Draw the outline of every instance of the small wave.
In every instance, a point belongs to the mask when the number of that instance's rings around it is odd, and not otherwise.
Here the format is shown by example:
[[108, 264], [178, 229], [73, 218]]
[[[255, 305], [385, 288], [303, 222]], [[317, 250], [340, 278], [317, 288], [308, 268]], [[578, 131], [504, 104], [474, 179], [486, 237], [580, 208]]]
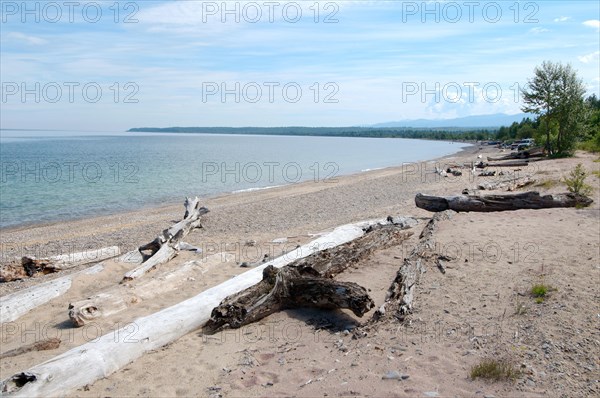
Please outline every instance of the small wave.
[[260, 187], [243, 189], [234, 191], [232, 193], [236, 194], [239, 193], [256, 191], [270, 189], [280, 187], [284, 185], [276, 185], [274, 186]]
[[361, 172], [365, 172], [379, 170], [385, 169], [385, 167], [381, 167], [377, 168], [372, 168], [362, 169]]

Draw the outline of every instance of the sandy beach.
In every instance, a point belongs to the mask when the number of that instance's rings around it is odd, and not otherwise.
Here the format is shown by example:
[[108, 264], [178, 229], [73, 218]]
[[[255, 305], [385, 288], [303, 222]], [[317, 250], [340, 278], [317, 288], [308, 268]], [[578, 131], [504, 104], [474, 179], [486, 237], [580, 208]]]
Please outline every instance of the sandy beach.
[[[389, 319], [376, 325], [363, 338], [354, 339], [351, 331], [373, 315], [373, 310], [360, 319], [348, 311], [294, 310], [279, 312], [241, 329], [206, 335], [198, 330], [161, 349], [150, 352], [121, 370], [79, 390], [65, 392], [65, 396], [245, 397], [249, 396], [492, 397], [548, 397], [597, 396], [600, 392], [600, 206], [600, 179], [591, 174], [586, 182], [593, 187], [593, 205], [583, 209], [567, 208], [490, 213], [458, 213], [440, 224], [435, 236], [437, 252], [452, 256], [444, 275], [436, 268], [427, 269], [415, 291], [414, 311], [403, 323]], [[1, 324], [1, 353], [47, 337], [61, 337], [58, 349], [32, 352], [0, 360], [1, 380], [142, 317], [169, 307], [248, 270], [240, 265], [278, 256], [339, 225], [390, 216], [411, 216], [421, 220], [412, 237], [401, 245], [380, 251], [335, 278], [365, 286], [378, 308], [384, 302], [386, 292], [404, 258], [416, 243], [420, 232], [432, 213], [415, 207], [415, 193], [453, 195], [499, 177], [476, 177], [466, 168], [461, 176], [441, 177], [434, 170], [498, 155], [498, 149], [474, 146], [447, 158], [338, 177], [335, 181], [306, 182], [276, 188], [230, 194], [201, 201], [211, 211], [202, 218], [203, 229], [194, 230], [184, 241], [203, 249], [203, 254], [184, 252], [146, 277], [154, 279], [192, 259], [202, 264], [174, 290], [138, 304], [83, 328], [73, 328], [66, 311], [69, 304], [116, 285], [135, 264], [114, 260], [105, 261], [105, 269], [98, 274], [76, 277], [69, 292], [35, 309], [15, 321]], [[123, 254], [151, 240], [183, 216], [183, 197], [180, 204], [76, 221], [2, 230], [0, 240], [3, 262], [18, 256], [44, 253], [51, 254], [117, 245]], [[520, 170], [537, 181], [525, 189], [549, 193], [567, 192], [560, 180], [580, 162], [589, 172], [600, 170], [593, 154], [578, 152], [574, 158], [535, 162]], [[489, 382], [469, 377], [471, 368], [485, 358], [505, 358], [522, 372], [514, 381]], [[0, 284], [2, 296], [63, 276], [66, 272]], [[554, 288], [541, 304], [528, 292], [538, 282]], [[403, 377], [385, 377], [395, 371]], [[67, 271], [76, 273], [88, 265]]]

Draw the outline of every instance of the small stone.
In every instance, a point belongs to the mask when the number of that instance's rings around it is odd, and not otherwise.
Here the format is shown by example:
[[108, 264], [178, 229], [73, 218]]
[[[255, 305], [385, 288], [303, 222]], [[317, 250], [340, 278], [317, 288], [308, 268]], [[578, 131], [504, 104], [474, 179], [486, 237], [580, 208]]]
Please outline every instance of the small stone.
[[406, 374], [401, 374], [401, 379], [404, 380], [408, 379], [410, 376]]
[[526, 382], [527, 386], [531, 387], [535, 387], [536, 383], [533, 380], [529, 379]]
[[389, 371], [381, 378], [384, 380], [400, 380], [401, 376], [397, 371]]
[[434, 391], [429, 391], [431, 392], [424, 392], [424, 395], [427, 397], [438, 397], [439, 395], [439, 393]]

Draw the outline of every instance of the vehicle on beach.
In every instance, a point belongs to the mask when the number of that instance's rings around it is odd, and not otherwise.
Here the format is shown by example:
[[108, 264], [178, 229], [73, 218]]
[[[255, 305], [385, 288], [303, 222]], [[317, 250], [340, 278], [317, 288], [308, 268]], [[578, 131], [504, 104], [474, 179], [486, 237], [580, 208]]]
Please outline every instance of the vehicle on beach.
[[530, 138], [526, 138], [528, 139], [524, 139], [516, 141], [511, 144], [511, 150], [515, 150], [519, 151], [530, 147], [534, 145], [534, 139]]

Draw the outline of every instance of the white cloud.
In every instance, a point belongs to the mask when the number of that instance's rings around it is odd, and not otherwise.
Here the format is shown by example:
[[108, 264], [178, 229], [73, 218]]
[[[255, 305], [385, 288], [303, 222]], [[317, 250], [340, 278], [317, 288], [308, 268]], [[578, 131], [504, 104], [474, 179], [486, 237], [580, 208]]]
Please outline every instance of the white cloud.
[[598, 51], [582, 56], [578, 56], [579, 61], [586, 64], [591, 62], [596, 61], [600, 59], [600, 51]]
[[600, 29], [600, 20], [588, 20], [583, 22], [583, 25], [594, 28], [599, 29]]
[[528, 32], [535, 34], [539, 34], [544, 32], [548, 32], [549, 30], [544, 28], [538, 27], [534, 28], [533, 28]]
[[562, 16], [558, 18], [556, 18], [555, 17], [554, 22], [564, 22], [571, 19], [571, 18], [566, 16]]
[[18, 32], [9, 32], [8, 37], [16, 40], [24, 42], [30, 45], [42, 45], [47, 43], [47, 41], [41, 38], [34, 36], [28, 35]]

